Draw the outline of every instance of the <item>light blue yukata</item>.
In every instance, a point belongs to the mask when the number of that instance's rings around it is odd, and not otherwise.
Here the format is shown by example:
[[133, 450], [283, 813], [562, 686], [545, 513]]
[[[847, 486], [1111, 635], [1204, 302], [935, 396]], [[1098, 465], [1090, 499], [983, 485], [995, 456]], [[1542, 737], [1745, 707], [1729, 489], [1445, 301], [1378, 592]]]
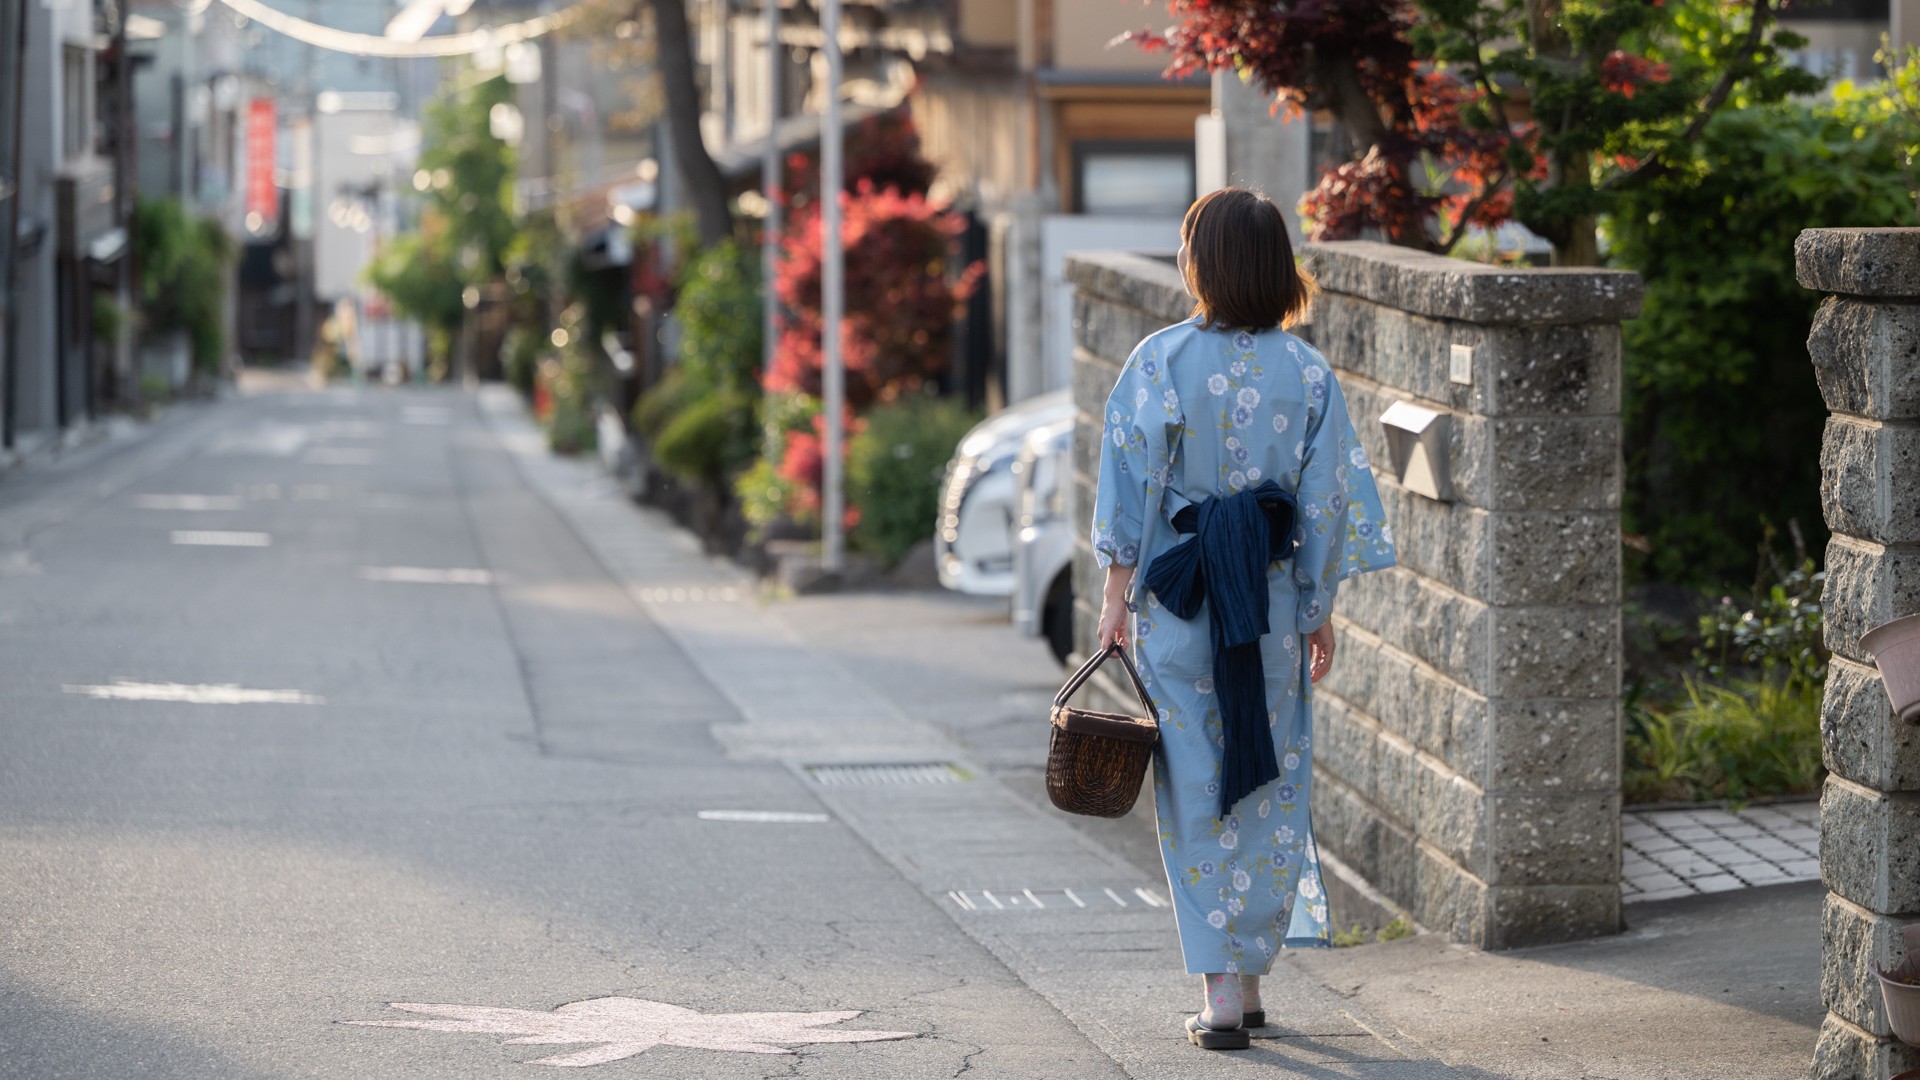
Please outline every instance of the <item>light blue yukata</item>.
[[[1162, 851], [1188, 973], [1266, 973], [1280, 948], [1328, 945], [1327, 903], [1312, 834], [1309, 807], [1312, 751], [1311, 688], [1304, 637], [1330, 617], [1338, 584], [1349, 577], [1394, 565], [1394, 547], [1366, 454], [1360, 445], [1332, 369], [1313, 347], [1279, 328], [1258, 332], [1203, 329], [1197, 317], [1151, 335], [1134, 350], [1107, 403], [1092, 538], [1099, 565], [1137, 566], [1133, 644], [1138, 667], [1159, 711], [1160, 741], [1155, 756], [1155, 801]], [[1154, 557], [1189, 538], [1170, 523], [1185, 506], [1252, 487], [1271, 478], [1298, 498], [1294, 555], [1268, 567], [1270, 632], [1260, 640], [1268, 714], [1281, 776], [1244, 797], [1224, 819], [1218, 817], [1223, 729], [1213, 690], [1212, 646], [1205, 607], [1189, 622], [1173, 615], [1139, 585]]]

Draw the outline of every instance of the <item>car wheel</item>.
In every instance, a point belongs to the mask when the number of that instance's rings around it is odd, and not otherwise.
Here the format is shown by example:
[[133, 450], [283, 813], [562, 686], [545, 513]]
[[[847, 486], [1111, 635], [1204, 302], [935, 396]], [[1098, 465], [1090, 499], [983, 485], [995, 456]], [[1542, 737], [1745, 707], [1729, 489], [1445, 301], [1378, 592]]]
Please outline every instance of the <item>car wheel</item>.
[[1058, 574], [1049, 588], [1042, 616], [1042, 628], [1052, 653], [1062, 665], [1066, 664], [1073, 651], [1074, 643], [1073, 623], [1074, 607], [1070, 571], [1063, 571]]

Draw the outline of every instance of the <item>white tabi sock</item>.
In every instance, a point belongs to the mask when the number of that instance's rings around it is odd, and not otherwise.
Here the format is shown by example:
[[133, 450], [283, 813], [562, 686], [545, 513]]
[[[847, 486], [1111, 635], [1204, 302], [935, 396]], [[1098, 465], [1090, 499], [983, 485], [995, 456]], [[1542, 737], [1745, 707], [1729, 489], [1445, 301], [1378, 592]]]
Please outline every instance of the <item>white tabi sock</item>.
[[1207, 974], [1203, 976], [1206, 996], [1206, 1004], [1199, 1016], [1200, 1023], [1205, 1027], [1216, 1030], [1230, 1030], [1239, 1028], [1242, 1020], [1242, 994], [1240, 977], [1234, 974]]
[[1240, 975], [1240, 981], [1243, 1014], [1264, 1011], [1261, 997], [1260, 982], [1260, 976], [1250, 975]]

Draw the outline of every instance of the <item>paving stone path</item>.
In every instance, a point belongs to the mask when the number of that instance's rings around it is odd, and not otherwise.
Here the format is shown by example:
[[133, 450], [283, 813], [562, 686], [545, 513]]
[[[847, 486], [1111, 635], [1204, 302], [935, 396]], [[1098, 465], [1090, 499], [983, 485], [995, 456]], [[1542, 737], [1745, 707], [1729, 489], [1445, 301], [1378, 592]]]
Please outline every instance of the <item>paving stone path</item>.
[[1815, 800], [1755, 807], [1737, 811], [1715, 808], [1635, 812], [1623, 814], [1623, 899], [1629, 902], [1651, 901], [1758, 886], [1819, 879], [1819, 805]]

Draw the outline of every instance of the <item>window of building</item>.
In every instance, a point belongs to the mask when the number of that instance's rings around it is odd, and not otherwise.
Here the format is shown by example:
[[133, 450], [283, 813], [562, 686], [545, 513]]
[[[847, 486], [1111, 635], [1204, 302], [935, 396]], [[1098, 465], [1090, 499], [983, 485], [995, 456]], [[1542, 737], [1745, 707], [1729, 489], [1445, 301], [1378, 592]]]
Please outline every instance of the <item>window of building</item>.
[[1191, 142], [1129, 142], [1081, 141], [1074, 148], [1074, 174], [1075, 211], [1087, 214], [1137, 216], [1182, 215], [1195, 197], [1195, 166]]

